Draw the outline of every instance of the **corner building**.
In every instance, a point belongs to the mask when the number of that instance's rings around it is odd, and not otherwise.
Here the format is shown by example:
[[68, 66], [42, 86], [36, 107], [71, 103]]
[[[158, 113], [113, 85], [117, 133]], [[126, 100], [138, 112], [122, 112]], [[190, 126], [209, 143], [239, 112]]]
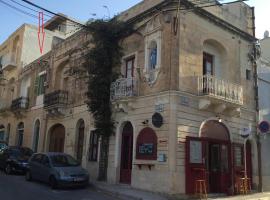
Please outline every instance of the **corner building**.
[[[246, 160], [247, 173], [255, 190], [258, 186], [258, 164], [255, 138], [256, 130], [256, 114], [254, 97], [253, 80], [248, 74], [252, 72], [252, 64], [247, 55], [252, 51], [252, 45], [255, 40], [253, 33], [253, 9], [242, 2], [226, 5], [201, 8], [186, 0], [179, 1], [163, 0], [146, 0], [136, 5], [118, 16], [119, 20], [133, 22], [138, 31], [123, 40], [124, 54], [121, 67], [122, 76], [111, 85], [111, 99], [116, 132], [110, 139], [107, 179], [108, 183], [120, 183], [129, 184], [133, 187], [151, 191], [173, 194], [194, 194], [195, 181], [202, 176], [207, 180], [208, 193], [219, 193], [234, 194], [236, 179], [242, 176]], [[25, 134], [34, 141], [38, 141], [38, 148], [42, 151], [63, 151], [71, 154], [82, 161], [83, 166], [88, 169], [93, 180], [97, 179], [99, 160], [99, 138], [95, 134], [93, 120], [85, 103], [87, 86], [82, 78], [68, 75], [67, 71], [72, 72], [72, 67], [78, 65], [84, 59], [81, 47], [92, 38], [86, 32], [80, 31], [54, 47], [49, 53], [39, 59], [44, 66], [35, 61], [29, 65], [20, 76], [24, 77], [26, 73], [32, 74], [30, 90], [32, 94], [30, 106], [22, 117], [28, 123], [30, 128]], [[35, 124], [33, 118], [34, 112], [40, 112], [39, 140], [34, 137]], [[251, 134], [246, 145], [246, 159], [244, 155], [244, 140], [240, 135], [247, 130]], [[41, 90], [35, 80], [45, 74], [47, 78], [39, 78], [45, 87]], [[31, 146], [31, 141], [24, 144]], [[19, 131], [11, 133], [15, 136]], [[15, 122], [9, 118], [11, 124]], [[5, 117], [0, 120], [6, 121]]]

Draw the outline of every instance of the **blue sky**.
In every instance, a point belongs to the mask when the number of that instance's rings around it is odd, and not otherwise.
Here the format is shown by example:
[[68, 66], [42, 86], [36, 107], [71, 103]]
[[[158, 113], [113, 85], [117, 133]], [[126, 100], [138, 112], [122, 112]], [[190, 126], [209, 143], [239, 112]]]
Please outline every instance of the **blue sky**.
[[[30, 0], [33, 2], [55, 12], [60, 12], [72, 17], [80, 20], [85, 21], [92, 17], [94, 12], [96, 14], [95, 18], [101, 18], [106, 17], [110, 14], [112, 16], [132, 6], [141, 1], [142, 0]], [[24, 23], [38, 24], [38, 20], [31, 17], [23, 14], [4, 5], [0, 1], [0, 44], [13, 32], [21, 25]], [[250, 0], [246, 2], [251, 6], [255, 6], [256, 10], [256, 17], [257, 37], [260, 38], [263, 36], [263, 32], [267, 29], [270, 30], [270, 23], [267, 23], [267, 19], [270, 19], [270, 14], [269, 10], [270, 6], [270, 0]], [[16, 6], [25, 10], [27, 10], [13, 3], [12, 0], [0, 0]], [[108, 7], [108, 9], [104, 8], [104, 5]], [[17, 2], [21, 2], [20, 0], [16, 0]], [[221, 2], [227, 2], [225, 0]]]

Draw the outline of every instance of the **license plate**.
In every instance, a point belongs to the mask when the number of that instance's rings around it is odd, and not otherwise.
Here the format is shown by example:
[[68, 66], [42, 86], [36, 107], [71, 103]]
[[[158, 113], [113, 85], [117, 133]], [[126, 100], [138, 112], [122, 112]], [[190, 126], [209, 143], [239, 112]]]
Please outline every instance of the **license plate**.
[[75, 183], [76, 182], [83, 181], [85, 179], [83, 178], [74, 178]]

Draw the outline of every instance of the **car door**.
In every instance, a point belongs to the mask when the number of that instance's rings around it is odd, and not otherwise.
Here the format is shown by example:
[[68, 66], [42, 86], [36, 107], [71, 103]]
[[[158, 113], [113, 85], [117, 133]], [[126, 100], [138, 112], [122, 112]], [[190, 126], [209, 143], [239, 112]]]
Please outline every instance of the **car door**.
[[31, 160], [29, 164], [30, 164], [30, 170], [31, 174], [34, 179], [39, 180], [41, 179], [40, 174], [40, 167], [42, 160], [42, 154], [35, 154]]
[[41, 181], [48, 182], [49, 180], [51, 166], [49, 160], [48, 156], [47, 155], [43, 155], [42, 158], [40, 168], [40, 173]]

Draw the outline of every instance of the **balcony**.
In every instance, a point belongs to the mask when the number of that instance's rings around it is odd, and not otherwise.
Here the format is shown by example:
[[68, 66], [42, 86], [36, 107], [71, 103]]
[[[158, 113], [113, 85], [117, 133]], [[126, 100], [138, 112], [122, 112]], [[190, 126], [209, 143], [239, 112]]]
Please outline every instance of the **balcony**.
[[204, 109], [210, 106], [210, 105], [214, 105], [215, 107], [216, 112], [223, 112], [225, 109], [230, 108], [236, 108], [242, 105], [243, 105], [243, 87], [240, 85], [235, 84], [228, 82], [230, 81], [220, 79], [216, 77], [208, 75], [206, 75], [198, 77], [198, 96], [203, 97], [202, 99], [199, 103], [199, 107], [200, 109]]
[[8, 54], [8, 55], [3, 57], [2, 61], [1, 65], [2, 63], [2, 70], [5, 70], [10, 71], [17, 67], [16, 59], [14, 58], [16, 58], [15, 54]]
[[1, 115], [6, 115], [10, 109], [11, 105], [10, 107], [10, 101], [8, 101], [4, 99], [0, 99], [0, 115], [3, 116]]
[[137, 83], [135, 78], [134, 77], [132, 78], [122, 78], [117, 80], [111, 84], [111, 89], [110, 87], [111, 95], [111, 99], [112, 101], [124, 99], [130, 97], [136, 96], [137, 94]]
[[66, 91], [58, 90], [47, 94], [45, 94], [44, 99], [44, 108], [48, 110], [51, 109], [57, 109], [66, 107], [68, 103], [68, 92]]
[[11, 110], [17, 112], [17, 111], [26, 110], [28, 108], [29, 104], [29, 98], [25, 97], [20, 97], [12, 101], [11, 106]]

